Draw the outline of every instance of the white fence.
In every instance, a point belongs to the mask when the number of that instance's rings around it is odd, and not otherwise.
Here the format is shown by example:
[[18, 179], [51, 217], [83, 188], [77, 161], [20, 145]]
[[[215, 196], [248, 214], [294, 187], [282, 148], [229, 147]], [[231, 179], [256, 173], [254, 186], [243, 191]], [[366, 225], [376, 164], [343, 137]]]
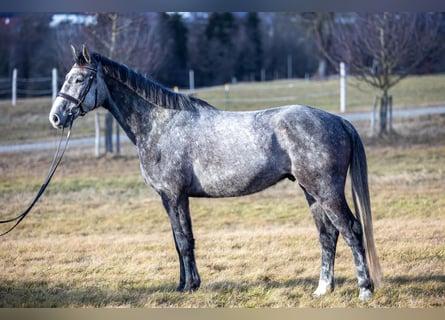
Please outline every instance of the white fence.
[[[10, 96], [14, 107], [16, 104], [17, 97], [47, 96], [51, 95], [54, 102], [58, 91], [57, 69], [53, 68], [50, 77], [40, 77], [26, 79], [17, 77], [17, 69], [13, 69], [12, 79], [8, 78], [0, 78], [0, 97]], [[345, 66], [342, 62], [340, 65], [340, 89], [334, 91], [319, 93], [316, 96], [324, 95], [322, 96], [340, 95], [340, 112], [344, 113], [346, 110], [346, 70]], [[259, 98], [259, 97], [230, 99], [233, 104], [234, 101], [239, 102], [270, 101], [268, 102], [279, 101], [283, 102], [295, 100], [299, 97], [293, 96], [282, 96], [278, 97]], [[96, 156], [100, 156], [101, 133], [99, 114], [96, 113], [95, 126], [95, 152]], [[112, 146], [112, 140], [115, 140], [117, 153], [119, 153], [120, 147], [120, 141], [119, 126], [116, 124], [116, 133], [112, 139], [111, 129], [109, 129], [110, 133], [108, 139]], [[195, 75], [193, 70], [189, 70], [189, 89], [192, 93], [195, 88]], [[227, 105], [229, 98], [230, 85], [224, 86], [225, 94], [224, 103]], [[289, 73], [288, 77], [292, 77], [291, 73]]]
[[[339, 65], [339, 88], [340, 89], [321, 93], [311, 94], [305, 93], [304, 96], [306, 98], [310, 97], [333, 96], [339, 95], [339, 111], [342, 113], [346, 113], [347, 99], [346, 93], [347, 89], [347, 67], [342, 61]], [[218, 102], [223, 103], [227, 106], [230, 99], [230, 103], [269, 102], [280, 102], [284, 103], [288, 101], [294, 101], [302, 97], [301, 95], [295, 96], [279, 96], [263, 98], [257, 97], [253, 94], [251, 98], [229, 98], [231, 88], [229, 83], [224, 86], [225, 95], [223, 99], [213, 99], [212, 103]], [[195, 81], [194, 70], [189, 70], [189, 91], [193, 93], [195, 89]], [[291, 63], [288, 69], [288, 79], [291, 79], [292, 75], [291, 70]], [[276, 90], [278, 86], [270, 86], [269, 89]], [[236, 84], [236, 79], [232, 78], [232, 84]], [[175, 85], [175, 91], [179, 90]], [[268, 88], [264, 88], [261, 90], [268, 90]], [[261, 72], [264, 73], [264, 68]]]
[[58, 85], [57, 73], [57, 69], [53, 68], [51, 72], [51, 76], [45, 77], [23, 78], [19, 78], [17, 75], [17, 69], [14, 69], [12, 73], [12, 78], [0, 78], [0, 96], [4, 97], [6, 96], [10, 96], [13, 107], [16, 105], [17, 97], [52, 96], [53, 101], [55, 98], [57, 93]]

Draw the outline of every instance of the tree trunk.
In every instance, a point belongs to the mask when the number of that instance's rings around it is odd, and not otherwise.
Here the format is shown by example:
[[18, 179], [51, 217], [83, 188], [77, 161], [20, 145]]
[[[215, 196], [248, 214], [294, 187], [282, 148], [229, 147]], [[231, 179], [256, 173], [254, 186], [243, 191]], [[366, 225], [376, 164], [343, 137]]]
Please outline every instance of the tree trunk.
[[379, 133], [380, 135], [384, 135], [388, 133], [388, 110], [389, 102], [388, 91], [384, 90], [381, 98], [380, 109], [380, 128]]
[[324, 80], [326, 78], [327, 64], [327, 63], [326, 59], [320, 58], [318, 62], [317, 74], [319, 78]]

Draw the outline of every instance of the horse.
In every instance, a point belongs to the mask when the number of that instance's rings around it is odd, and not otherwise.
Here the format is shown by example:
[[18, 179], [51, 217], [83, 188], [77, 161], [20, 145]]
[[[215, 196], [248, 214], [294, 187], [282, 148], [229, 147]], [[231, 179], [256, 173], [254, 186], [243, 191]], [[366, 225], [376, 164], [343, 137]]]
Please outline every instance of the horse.
[[[201, 282], [194, 255], [195, 242], [189, 208], [189, 197], [234, 197], [255, 193], [286, 179], [297, 183], [304, 193], [318, 231], [321, 248], [321, 267], [318, 286], [312, 296], [321, 297], [334, 289], [334, 264], [337, 241], [340, 233], [351, 250], [356, 271], [360, 300], [370, 300], [381, 279], [381, 271], [374, 241], [365, 150], [359, 135], [353, 125], [341, 117], [309, 106], [291, 105], [256, 111], [223, 111], [196, 97], [172, 91], [125, 65], [116, 62], [98, 53], [89, 51], [85, 44], [78, 53], [71, 45], [74, 62], [51, 108], [49, 119], [53, 126], [60, 129], [71, 125], [74, 120], [100, 106], [110, 111], [137, 149], [143, 181], [159, 194], [170, 221], [180, 269], [178, 291], [189, 292], [199, 289]], [[356, 217], [352, 212], [345, 198], [345, 185], [349, 169]]]

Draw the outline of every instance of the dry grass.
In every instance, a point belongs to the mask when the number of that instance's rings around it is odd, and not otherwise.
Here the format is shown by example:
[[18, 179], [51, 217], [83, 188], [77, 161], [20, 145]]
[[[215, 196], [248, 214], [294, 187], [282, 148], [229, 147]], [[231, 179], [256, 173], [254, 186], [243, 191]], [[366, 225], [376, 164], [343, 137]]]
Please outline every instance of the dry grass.
[[[445, 116], [437, 116], [395, 122], [395, 126], [400, 135], [383, 141], [366, 140], [376, 242], [385, 277], [385, 285], [377, 291], [373, 300], [367, 303], [359, 302], [354, 268], [350, 251], [340, 238], [336, 263], [336, 290], [324, 298], [315, 299], [310, 295], [316, 288], [319, 271], [320, 251], [316, 231], [302, 193], [294, 183], [284, 182], [256, 195], [230, 199], [192, 199], [191, 207], [196, 243], [196, 257], [202, 280], [202, 288], [191, 295], [174, 292], [178, 280], [179, 268], [168, 219], [157, 196], [144, 185], [140, 176], [138, 160], [132, 147], [124, 146], [125, 155], [95, 159], [90, 148], [70, 148], [46, 193], [30, 214], [17, 229], [0, 240], [0, 307], [445, 307], [445, 201], [443, 187], [445, 180]], [[35, 194], [46, 174], [52, 155], [46, 152], [0, 154], [0, 217], [5, 218], [22, 211]], [[42, 131], [22, 133], [13, 116], [9, 122], [2, 120], [0, 131], [9, 137], [2, 141], [31, 141], [35, 136], [51, 136]], [[93, 117], [89, 116], [75, 124], [75, 135], [84, 130]], [[48, 110], [38, 102], [34, 110], [46, 114]], [[356, 123], [365, 138], [367, 123]]]
[[[374, 209], [376, 242], [385, 274], [385, 285], [377, 291], [374, 299], [368, 303], [358, 302], [355, 276], [350, 251], [340, 239], [336, 264], [337, 287], [333, 293], [321, 299], [312, 299], [311, 294], [317, 284], [320, 254], [316, 231], [301, 192], [290, 182], [282, 183], [264, 192], [246, 197], [229, 199], [193, 199], [191, 208], [197, 242], [196, 257], [203, 282], [202, 289], [192, 294], [181, 294], [174, 291], [178, 277], [178, 264], [168, 220], [157, 196], [143, 184], [139, 174], [138, 159], [133, 155], [97, 159], [74, 148], [69, 150], [47, 193], [26, 220], [12, 233], [1, 239], [0, 246], [0, 305], [4, 307], [80, 307], [130, 306], [135, 307], [345, 307], [368, 306], [401, 307], [443, 307], [445, 299], [445, 222], [443, 218], [445, 203], [443, 195], [445, 146], [441, 144], [423, 144], [394, 146], [368, 145], [371, 190]], [[41, 153], [0, 155], [0, 193], [2, 215], [19, 211], [34, 194], [49, 164], [50, 155]]]

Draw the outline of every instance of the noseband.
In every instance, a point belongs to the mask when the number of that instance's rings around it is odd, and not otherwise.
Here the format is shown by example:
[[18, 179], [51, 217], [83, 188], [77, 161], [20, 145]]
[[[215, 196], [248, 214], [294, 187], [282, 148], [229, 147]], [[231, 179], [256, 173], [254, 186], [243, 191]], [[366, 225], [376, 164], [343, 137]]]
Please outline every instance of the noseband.
[[[87, 85], [84, 87], [79, 96], [79, 98], [77, 98], [62, 92], [60, 92], [56, 95], [71, 102], [75, 104], [75, 107], [71, 108], [70, 111], [70, 115], [72, 115], [72, 110], [76, 108], [79, 108], [79, 112], [80, 116], [84, 116], [87, 112], [83, 107], [83, 103], [90, 89], [95, 78], [96, 78], [97, 70], [91, 67], [85, 66], [82, 67], [91, 71], [91, 73], [89, 77]], [[93, 109], [96, 108], [97, 98], [97, 89], [96, 87], [95, 96], [95, 101]]]

